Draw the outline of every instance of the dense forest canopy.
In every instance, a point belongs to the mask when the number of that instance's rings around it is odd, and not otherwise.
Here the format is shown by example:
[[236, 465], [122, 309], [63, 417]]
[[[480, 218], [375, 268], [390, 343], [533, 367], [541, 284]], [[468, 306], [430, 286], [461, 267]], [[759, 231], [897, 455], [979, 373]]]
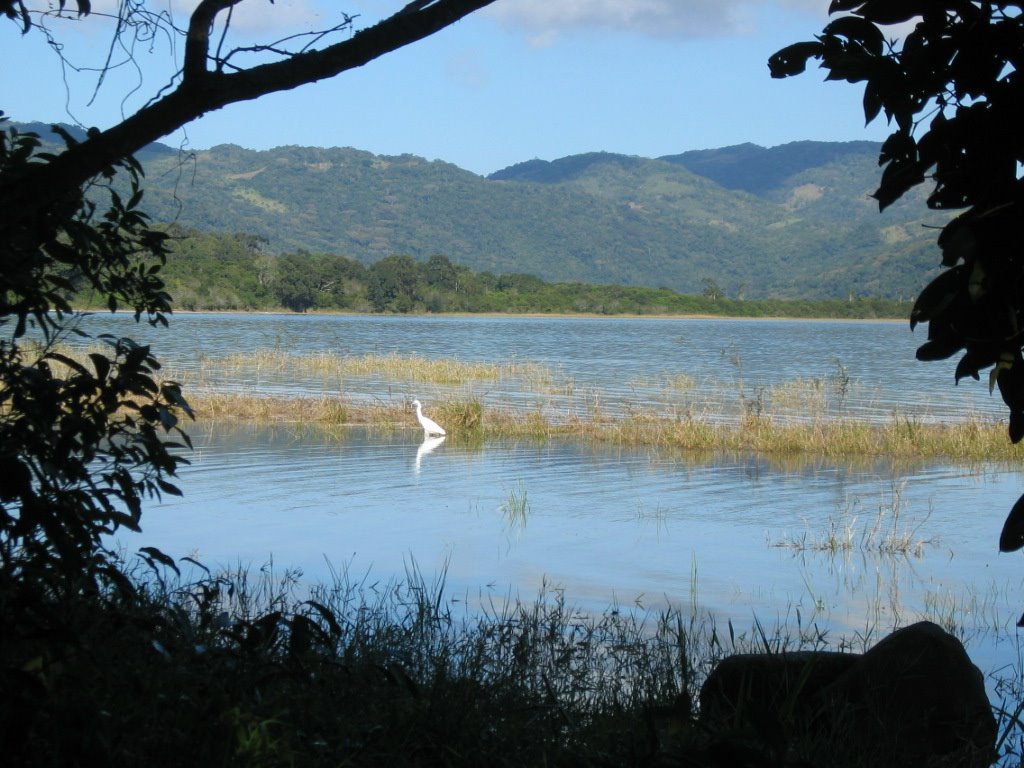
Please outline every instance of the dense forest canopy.
[[[668, 288], [685, 293], [702, 293], [704, 277], [712, 279], [729, 294], [758, 298], [844, 299], [849, 296], [908, 297], [936, 272], [932, 250], [943, 215], [927, 215], [921, 200], [910, 200], [879, 216], [869, 196], [876, 180], [878, 145], [800, 142], [782, 147], [708, 150], [699, 157], [654, 159], [599, 153], [524, 164], [484, 178], [447, 163], [409, 155], [383, 156], [348, 148], [284, 147], [259, 152], [227, 144], [200, 152], [193, 161], [155, 147], [139, 157], [147, 171], [147, 208], [156, 219], [213, 232], [246, 231], [265, 237], [272, 253], [304, 251], [341, 253], [368, 265], [398, 253], [422, 262], [438, 252], [478, 272], [533, 274], [550, 281], [604, 283]], [[750, 168], [745, 180], [755, 191], [725, 187], [734, 182], [715, 171], [736, 161]]]
[[696, 314], [749, 316], [906, 318], [910, 303], [873, 297], [849, 297], [837, 300], [781, 299], [751, 300], [724, 290], [711, 277], [704, 280], [699, 294], [682, 294], [666, 288], [546, 281], [530, 274], [477, 272], [439, 253], [420, 262], [404, 254], [388, 256], [369, 265], [339, 254], [300, 251], [272, 254], [265, 238], [247, 233], [217, 234], [175, 226], [167, 227], [169, 256], [162, 274], [178, 310], [262, 310], [388, 312], [480, 312], [634, 314]]

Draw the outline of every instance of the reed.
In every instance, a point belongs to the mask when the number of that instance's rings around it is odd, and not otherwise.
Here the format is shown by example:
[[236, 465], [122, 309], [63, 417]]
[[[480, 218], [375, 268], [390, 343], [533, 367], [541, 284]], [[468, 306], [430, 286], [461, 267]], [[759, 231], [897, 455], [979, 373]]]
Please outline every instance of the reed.
[[[323, 425], [337, 425], [383, 423], [378, 410], [354, 406], [337, 398], [325, 396], [293, 397], [263, 397], [225, 392], [207, 392], [193, 397], [198, 404], [197, 417], [203, 420], [214, 421], [224, 420], [248, 422]], [[398, 419], [397, 408], [387, 421]]]
[[780, 412], [795, 412], [815, 414], [824, 414], [827, 404], [828, 389], [825, 381], [821, 378], [810, 379], [804, 378], [798, 378], [770, 387], [767, 392], [767, 397], [773, 411]]
[[797, 552], [822, 552], [833, 555], [857, 552], [882, 556], [922, 557], [926, 549], [940, 544], [937, 536], [926, 536], [921, 532], [930, 515], [930, 511], [922, 517], [908, 517], [905, 513], [901, 486], [893, 483], [888, 496], [880, 500], [874, 513], [861, 514], [859, 498], [828, 519], [824, 530], [814, 533], [789, 534], [773, 542], [771, 546], [787, 548]]
[[1001, 606], [1006, 604], [1007, 586], [1000, 587], [994, 583], [983, 589], [974, 585], [966, 589], [953, 590], [937, 585], [924, 594], [924, 617], [938, 624], [951, 633], [963, 639], [986, 634], [996, 637], [1013, 637], [1016, 633], [1016, 615], [1008, 616]]
[[477, 400], [461, 400], [459, 401], [449, 401], [441, 404], [437, 412], [441, 421], [451, 433], [465, 436], [479, 434], [483, 427], [483, 405]]
[[457, 358], [427, 358], [416, 355], [400, 355], [396, 353], [349, 356], [327, 353], [295, 354], [282, 350], [273, 349], [206, 360], [207, 371], [217, 371], [218, 375], [236, 375], [249, 372], [260, 373], [292, 372], [302, 375], [320, 376], [331, 381], [346, 377], [373, 377], [385, 380], [455, 386], [473, 382], [517, 378], [538, 386], [545, 386], [551, 383], [552, 373], [547, 367], [531, 362], [518, 362], [494, 363], [463, 361]]
[[502, 514], [509, 526], [518, 529], [524, 529], [529, 516], [531, 508], [525, 484], [521, 479], [515, 488], [511, 489], [507, 499], [500, 509]]
[[[881, 424], [846, 419], [817, 420], [800, 424], [780, 422], [766, 417], [746, 416], [734, 422], [715, 421], [704, 417], [675, 417], [640, 411], [616, 417], [596, 409], [586, 416], [573, 415], [560, 419], [539, 409], [523, 411], [485, 407], [478, 399], [453, 399], [436, 403], [434, 412], [453, 438], [518, 438], [549, 439], [561, 437], [638, 447], [649, 446], [692, 452], [743, 452], [785, 456], [892, 458], [906, 461], [937, 458], [965, 461], [1016, 460], [1024, 456], [1024, 449], [1009, 442], [1004, 426], [972, 419], [954, 423], [923, 423], [897, 416]], [[199, 420], [226, 420], [319, 425], [372, 425], [397, 429], [419, 429], [406, 402], [363, 401], [331, 395], [280, 397], [221, 391], [201, 391], [188, 396]]]

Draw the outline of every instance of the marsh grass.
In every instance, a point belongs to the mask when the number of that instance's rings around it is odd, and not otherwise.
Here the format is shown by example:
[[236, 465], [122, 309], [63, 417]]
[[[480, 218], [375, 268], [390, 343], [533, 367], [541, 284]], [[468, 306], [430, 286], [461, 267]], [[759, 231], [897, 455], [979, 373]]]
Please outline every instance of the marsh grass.
[[803, 414], [821, 416], [825, 413], [828, 402], [826, 384], [822, 378], [812, 379], [798, 378], [770, 387], [767, 392], [767, 397], [773, 412], [797, 412]]
[[[60, 609], [63, 632], [49, 635], [7, 633], [2, 649], [4, 670], [28, 669], [4, 690], [5, 765], [62, 766], [85, 755], [103, 765], [333, 766], [446, 765], [450, 766], [588, 764], [641, 765], [671, 752], [703, 749], [704, 738], [690, 716], [698, 672], [692, 660], [701, 651], [699, 623], [675, 612], [629, 613], [611, 609], [598, 616], [584, 615], [567, 604], [559, 591], [544, 588], [535, 602], [477, 596], [472, 612], [444, 592], [444, 575], [429, 582], [412, 566], [403, 581], [384, 582], [339, 572], [330, 584], [308, 587], [297, 572], [278, 574], [269, 567], [212, 574], [205, 571], [184, 578], [169, 572], [142, 574], [139, 592], [89, 599]], [[710, 661], [718, 651], [705, 646], [704, 660]]]
[[[561, 437], [631, 446], [652, 446], [689, 452], [730, 452], [788, 456], [803, 455], [831, 458], [874, 457], [908, 461], [942, 458], [963, 461], [1015, 460], [1024, 456], [1024, 449], [1008, 441], [1004, 425], [972, 419], [954, 423], [928, 423], [897, 416], [883, 423], [869, 423], [845, 418], [793, 424], [750, 415], [735, 421], [720, 421], [690, 415], [668, 416], [641, 409], [619, 416], [606, 413], [595, 399], [587, 414], [555, 418], [539, 408], [524, 411], [486, 407], [477, 399], [455, 398], [435, 401], [432, 410], [453, 438], [518, 438], [549, 439]], [[405, 401], [364, 401], [332, 395], [282, 397], [222, 391], [191, 392], [189, 398], [199, 420], [227, 420], [316, 425], [370, 425], [394, 429], [419, 429]]]
[[480, 433], [483, 428], [483, 405], [477, 400], [452, 400], [441, 403], [438, 409], [439, 418], [449, 432], [464, 436], [472, 436]]
[[520, 530], [525, 528], [531, 509], [528, 493], [524, 482], [520, 480], [515, 487], [508, 492], [508, 498], [500, 508], [501, 512], [509, 526]]
[[[934, 423], [896, 413], [885, 423], [825, 416], [825, 403], [839, 392], [843, 398], [851, 386], [848, 371], [840, 364], [833, 378], [799, 379], [771, 387], [741, 387], [742, 416], [729, 421], [688, 407], [669, 409], [669, 413], [634, 407], [619, 415], [607, 412], [599, 392], [584, 393], [584, 413], [569, 412], [560, 417], [540, 405], [531, 410], [488, 407], [471, 392], [435, 398], [433, 410], [455, 439], [568, 437], [633, 446], [654, 446], [691, 452], [737, 452], [782, 455], [804, 454], [825, 457], [887, 457], [903, 460], [943, 458], [962, 461], [1009, 460], [1024, 457], [1024, 450], [1007, 440], [1004, 425], [972, 417], [953, 423]], [[551, 369], [529, 362], [494, 364], [391, 354], [347, 357], [330, 354], [296, 355], [277, 350], [203, 361], [199, 372], [161, 369], [161, 377], [186, 384], [186, 395], [201, 420], [231, 420], [330, 426], [367, 425], [395, 429], [416, 427], [407, 401], [390, 398], [367, 400], [338, 394], [280, 396], [226, 389], [213, 383], [207, 372], [217, 370], [220, 378], [242, 371], [318, 371], [337, 386], [346, 376], [365, 376], [435, 385], [470, 385], [475, 382], [512, 378], [525, 389], [554, 389]], [[666, 386], [691, 391], [692, 379], [684, 374], [666, 379]], [[90, 349], [60, 348], [61, 352], [84, 363]], [[769, 414], [773, 410], [799, 412], [804, 418], [796, 422]]]
[[661, 386], [664, 390], [672, 392], [690, 392], [695, 390], [697, 385], [696, 378], [687, 374], [679, 373], [675, 374], [666, 375], [656, 381], [643, 377], [635, 377], [629, 380], [630, 386], [646, 388], [655, 385]]
[[336, 397], [324, 396], [283, 397], [265, 396], [254, 396], [225, 392], [206, 392], [192, 398], [198, 403], [197, 418], [210, 421], [229, 420], [246, 422], [303, 424], [328, 426], [362, 424], [390, 424], [400, 419], [398, 407], [391, 408], [356, 406]]
[[1016, 646], [1015, 663], [1008, 665], [996, 674], [992, 675], [993, 689], [998, 702], [993, 708], [997, 721], [997, 736], [996, 752], [998, 757], [995, 765], [1017, 768], [1024, 763], [1024, 671], [1024, 658], [1019, 640]]
[[944, 589], [937, 585], [924, 593], [924, 617], [940, 625], [949, 632], [962, 638], [980, 635], [988, 635], [994, 637], [1012, 637], [1016, 635], [1014, 624], [1016, 617], [1007, 615], [1001, 607], [1008, 603], [1005, 586], [999, 587], [993, 583], [983, 590], [976, 585], [954, 590]]
[[676, 374], [665, 377], [665, 385], [668, 389], [680, 391], [690, 391], [696, 389], [696, 380], [692, 376], [685, 374]]
[[531, 362], [492, 363], [464, 361], [455, 358], [428, 358], [415, 355], [400, 355], [396, 353], [348, 356], [331, 353], [297, 354], [275, 349], [205, 360], [206, 371], [216, 370], [219, 375], [228, 375], [291, 372], [298, 374], [320, 376], [329, 381], [350, 377], [370, 377], [399, 382], [410, 382], [454, 386], [475, 382], [517, 378], [538, 387], [549, 386], [553, 378], [550, 368]]

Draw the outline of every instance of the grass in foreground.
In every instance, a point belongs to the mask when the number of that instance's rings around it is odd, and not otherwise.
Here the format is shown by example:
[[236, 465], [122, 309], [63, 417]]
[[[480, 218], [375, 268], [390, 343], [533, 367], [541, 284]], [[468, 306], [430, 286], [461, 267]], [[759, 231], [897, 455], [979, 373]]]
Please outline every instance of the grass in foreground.
[[[5, 764], [43, 766], [80, 764], [123, 765], [312, 766], [639, 764], [683, 740], [698, 738], [688, 723], [694, 673], [689, 627], [673, 614], [638, 619], [612, 610], [594, 619], [575, 614], [556, 594], [534, 603], [485, 604], [470, 616], [458, 615], [438, 584], [429, 584], [412, 572], [406, 584], [352, 583], [346, 577], [305, 594], [294, 574], [237, 572], [184, 583], [150, 578], [138, 597], [114, 594], [57, 605], [42, 605], [7, 626], [1, 650], [6, 683], [0, 705]], [[653, 725], [666, 732], [665, 741], [649, 728]], [[668, 737], [670, 723], [684, 732]]]
[[[710, 732], [695, 719], [694, 696], [711, 666], [727, 652], [826, 649], [827, 637], [815, 627], [798, 627], [792, 635], [755, 626], [749, 634], [719, 633], [711, 623], [671, 609], [656, 614], [611, 608], [598, 616], [583, 615], [566, 604], [558, 591], [543, 592], [535, 602], [480, 599], [471, 607], [444, 594], [443, 578], [429, 584], [412, 568], [402, 583], [377, 583], [338, 575], [332, 584], [306, 589], [295, 573], [274, 574], [269, 567], [256, 574], [242, 570], [185, 581], [165, 572], [148, 574], [137, 596], [120, 592], [53, 602], [39, 593], [28, 596], [6, 584], [0, 595], [5, 621], [4, 641], [0, 646], [5, 695], [0, 698], [0, 724], [6, 765], [420, 766], [547, 766], [733, 765], [732, 757], [751, 765], [794, 765], [820, 747], [778, 729], [763, 734]], [[856, 744], [828, 744], [835, 766], [862, 766]], [[33, 609], [12, 614], [14, 608], [31, 604]]]

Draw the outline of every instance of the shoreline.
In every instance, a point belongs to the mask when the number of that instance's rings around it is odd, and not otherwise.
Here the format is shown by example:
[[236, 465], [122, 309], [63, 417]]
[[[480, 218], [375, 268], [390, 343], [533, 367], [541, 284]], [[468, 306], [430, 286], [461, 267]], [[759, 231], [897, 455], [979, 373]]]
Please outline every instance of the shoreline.
[[[509, 313], [495, 312], [450, 312], [384, 313], [335, 310], [317, 310], [301, 313], [286, 310], [243, 310], [221, 309], [198, 310], [180, 309], [169, 312], [168, 317], [195, 315], [241, 315], [287, 317], [342, 317], [417, 318], [449, 318], [556, 319], [695, 320], [756, 321], [870, 323], [909, 323], [909, 309], [907, 318], [874, 317], [795, 316], [791, 315], [724, 315], [701, 313], [671, 313], [645, 314], [623, 313], [608, 314], [596, 313], [524, 312]], [[73, 311], [97, 314], [132, 314], [132, 310], [122, 309], [112, 313], [104, 307], [78, 309]]]

